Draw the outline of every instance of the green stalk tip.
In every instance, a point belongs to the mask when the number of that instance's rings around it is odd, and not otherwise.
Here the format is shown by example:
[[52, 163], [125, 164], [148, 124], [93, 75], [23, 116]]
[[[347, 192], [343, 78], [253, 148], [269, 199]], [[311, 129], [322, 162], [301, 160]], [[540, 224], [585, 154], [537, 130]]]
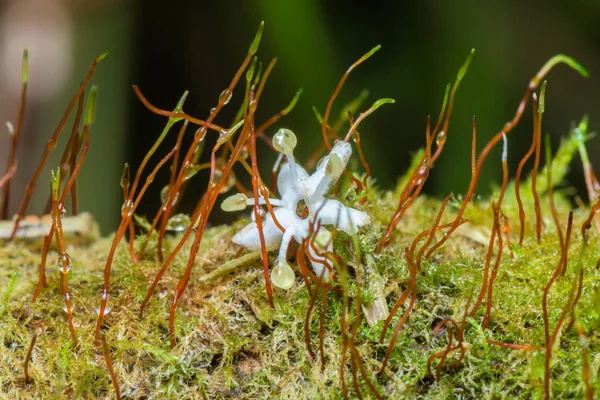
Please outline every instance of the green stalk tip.
[[259, 26], [257, 33], [249, 48], [248, 54], [250, 55], [254, 55], [257, 51], [262, 37], [262, 35], [264, 28], [264, 21], [262, 21]]
[[575, 60], [572, 58], [568, 56], [563, 54], [559, 54], [552, 59], [556, 59], [555, 63], [563, 62], [572, 68], [576, 71], [582, 76], [587, 78], [588, 76], [589, 78], [589, 72], [580, 64]]
[[124, 189], [125, 185], [129, 185], [130, 179], [130, 168], [128, 163], [126, 162], [124, 165], [124, 166], [120, 182], [120, 186]]
[[456, 85], [462, 80], [467, 71], [475, 53], [475, 48], [471, 49], [471, 50], [464, 63], [459, 70], [457, 74]]
[[102, 61], [105, 58], [111, 53], [114, 48], [115, 47], [112, 47], [110, 48], [99, 56], [97, 57], [95, 61], [98, 62]]
[[27, 85], [28, 81], [28, 50], [26, 47], [23, 52], [22, 61], [22, 83]]
[[51, 170], [51, 189], [52, 199], [54, 200], [58, 200], [58, 195], [60, 183], [60, 167], [58, 168], [57, 169], [55, 173], [54, 170]]
[[251, 61], [250, 67], [248, 69], [246, 73], [246, 77], [247, 85], [250, 85], [250, 83], [252, 80], [254, 74], [257, 61], [257, 56], [254, 56]]
[[545, 107], [545, 95], [547, 82], [548, 81], [544, 80], [541, 87], [539, 99], [538, 113], [540, 114], [544, 113]]
[[92, 85], [90, 92], [88, 96], [88, 99], [85, 111], [84, 120], [84, 125], [89, 126], [94, 122], [95, 116], [95, 107], [98, 87], [96, 85]]
[[373, 111], [374, 111], [381, 106], [385, 104], [393, 104], [395, 103], [395, 99], [389, 98], [383, 98], [375, 101], [372, 107]]
[[316, 107], [317, 106], [312, 106], [312, 109], [320, 125], [323, 121], [323, 117], [322, 116]]
[[376, 52], [381, 48], [381, 45], [377, 45], [365, 54], [358, 60], [348, 68], [347, 72], [351, 71], [357, 66], [369, 58]]
[[189, 92], [187, 89], [182, 95], [176, 106], [174, 110], [174, 112], [178, 112], [176, 113], [182, 112], [183, 105], [189, 93]]
[[299, 99], [303, 92], [303, 88], [299, 88], [297, 92], [295, 94], [292, 100], [288, 106], [284, 109], [284, 113], [287, 114], [294, 108]]
[[552, 160], [551, 140], [550, 134], [546, 133], [544, 138], [545, 142], [544, 144], [545, 146], [545, 152], [546, 162], [547, 166], [551, 166]]

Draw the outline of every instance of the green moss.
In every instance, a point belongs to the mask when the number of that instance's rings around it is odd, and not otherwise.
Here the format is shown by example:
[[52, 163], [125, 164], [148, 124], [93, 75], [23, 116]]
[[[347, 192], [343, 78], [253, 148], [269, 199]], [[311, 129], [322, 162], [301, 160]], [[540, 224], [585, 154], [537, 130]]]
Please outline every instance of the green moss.
[[[123, 396], [135, 398], [341, 398], [340, 373], [343, 305], [340, 294], [328, 292], [324, 339], [325, 365], [308, 357], [303, 328], [310, 299], [302, 280], [289, 291], [275, 290], [275, 311], [269, 308], [264, 288], [262, 266], [256, 253], [232, 262], [236, 250], [229, 240], [240, 224], [207, 229], [189, 286], [176, 313], [177, 347], [169, 349], [168, 309], [175, 284], [184, 270], [190, 243], [186, 244], [159, 285], [142, 317], [138, 308], [160, 264], [156, 258], [156, 237], [151, 238], [144, 260], [133, 266], [123, 242], [114, 261], [109, 302], [112, 310], [106, 317], [104, 329]], [[491, 320], [486, 330], [480, 329], [486, 302], [465, 326], [466, 358], [455, 368], [442, 367], [439, 383], [427, 375], [428, 356], [447, 347], [445, 332], [434, 334], [433, 327], [445, 316], [461, 322], [467, 302], [479, 294], [492, 219], [488, 198], [472, 202], [464, 217], [470, 220], [431, 259], [425, 261], [417, 278], [417, 302], [393, 349], [386, 373], [376, 376], [393, 330], [407, 304], [400, 308], [382, 345], [379, 341], [384, 321], [369, 325], [363, 317], [354, 342], [376, 387], [391, 398], [531, 398], [543, 395], [544, 355], [544, 329], [541, 304], [543, 290], [561, 255], [546, 198], [542, 198], [545, 227], [541, 243], [535, 240], [532, 202], [525, 182], [522, 191], [527, 216], [526, 239], [522, 248], [512, 239], [513, 259], [506, 246], [494, 288]], [[36, 303], [30, 302], [37, 280], [39, 253], [26, 247], [9, 244], [0, 249], [0, 316], [2, 391], [8, 397], [69, 398], [101, 398], [115, 396], [102, 353], [93, 346], [93, 332], [103, 268], [111, 237], [86, 246], [68, 248], [74, 265], [69, 278], [74, 304], [74, 323], [81, 344], [72, 345], [62, 306], [54, 252], [49, 256], [48, 287]], [[375, 246], [397, 202], [397, 191], [388, 193], [372, 188], [368, 193], [373, 226], [358, 235], [358, 251], [366, 269], [349, 269], [351, 302], [359, 292], [364, 306], [371, 306], [379, 298], [368, 269], [382, 278], [382, 295], [390, 309], [410, 281], [402, 252], [419, 232], [429, 228], [441, 202], [422, 195], [407, 213], [382, 254], [375, 254]], [[586, 212], [576, 210], [567, 273], [559, 278], [548, 294], [549, 321], [552, 331], [581, 268], [584, 272], [583, 292], [576, 311], [586, 333], [594, 390], [599, 392], [600, 344], [600, 272], [595, 268], [600, 252], [600, 236], [592, 233], [586, 245], [578, 232]], [[557, 339], [551, 364], [552, 390], [555, 397], [570, 398], [583, 396], [581, 345], [575, 331], [562, 332]], [[354, 239], [339, 233], [335, 240], [336, 254], [356, 266]], [[511, 223], [511, 232], [518, 232], [519, 222], [514, 193], [510, 188], [502, 209]], [[320, 304], [318, 300], [308, 326], [312, 348], [318, 354]], [[39, 333], [30, 364], [31, 383], [24, 382], [22, 366], [33, 332]], [[485, 339], [535, 346], [535, 351], [513, 350], [489, 344]], [[565, 156], [564, 147], [559, 150], [553, 176], [562, 177], [571, 156]], [[565, 225], [570, 204], [557, 192], [559, 220]], [[443, 223], [451, 220], [460, 203], [458, 199], [449, 205]], [[172, 250], [178, 238], [168, 238], [164, 248]], [[352, 389], [349, 363], [345, 374]], [[570, 155], [577, 149], [566, 141]], [[458, 356], [450, 354], [447, 366]], [[360, 291], [355, 276], [361, 275]], [[369, 397], [363, 381], [363, 394]]]

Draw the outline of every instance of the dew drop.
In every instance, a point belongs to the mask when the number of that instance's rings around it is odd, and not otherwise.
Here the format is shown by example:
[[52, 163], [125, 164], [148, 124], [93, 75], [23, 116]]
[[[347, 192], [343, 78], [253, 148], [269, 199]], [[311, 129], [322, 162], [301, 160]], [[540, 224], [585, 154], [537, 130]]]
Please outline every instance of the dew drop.
[[[108, 299], [108, 295], [106, 291], [103, 291], [100, 295], [96, 296], [96, 300], [95, 301], [97, 305], [95, 308], [97, 314], [100, 315], [101, 306], [103, 301], [107, 301]], [[112, 307], [109, 307], [108, 304], [107, 304], [102, 315], [100, 316], [106, 316], [112, 309]]]
[[189, 216], [185, 214], [176, 214], [171, 217], [167, 222], [166, 229], [171, 232], [180, 232], [184, 231], [188, 228], [191, 223]]
[[228, 88], [221, 92], [220, 96], [219, 97], [219, 101], [223, 103], [223, 105], [227, 105], [230, 101], [232, 97], [233, 92]]
[[[160, 196], [161, 203], [165, 203], [166, 202], [170, 187], [168, 184], [161, 189]], [[177, 193], [172, 203], [172, 206], [176, 206], [174, 205], [176, 204], [178, 199], [179, 193]], [[167, 204], [166, 203], [162, 210], [166, 210], [167, 206]]]
[[197, 164], [189, 163], [185, 165], [185, 171], [184, 180], [188, 180], [192, 178], [194, 176], [200, 171], [201, 165]]
[[59, 255], [58, 260], [58, 268], [60, 272], [60, 273], [64, 274], [65, 272], [65, 267], [64, 267], [66, 264], [66, 273], [68, 274], [71, 269], [71, 263], [69, 255], [66, 253], [62, 255]]
[[122, 217], [131, 217], [133, 214], [133, 203], [131, 200], [127, 199], [123, 204], [121, 209], [121, 213]]
[[[65, 304], [63, 306], [63, 311], [68, 314], [73, 311], [73, 303], [72, 305], [73, 300], [72, 296], [68, 293], [65, 293], [62, 297], [63, 300]], [[70, 302], [69, 307], [67, 307], [67, 302]]]
[[216, 110], [216, 108], [214, 107], [210, 109], [210, 114], [214, 114]]
[[271, 281], [273, 285], [282, 289], [290, 289], [294, 285], [295, 281], [295, 275], [291, 267], [286, 263], [278, 263], [273, 269], [271, 273]]
[[[225, 193], [228, 191], [235, 185], [236, 179], [234, 172], [230, 170], [227, 180], [223, 185], [220, 191], [220, 194]], [[215, 168], [215, 182], [217, 182], [221, 180], [222, 176], [222, 170], [221, 168], [217, 168], [216, 170]]]

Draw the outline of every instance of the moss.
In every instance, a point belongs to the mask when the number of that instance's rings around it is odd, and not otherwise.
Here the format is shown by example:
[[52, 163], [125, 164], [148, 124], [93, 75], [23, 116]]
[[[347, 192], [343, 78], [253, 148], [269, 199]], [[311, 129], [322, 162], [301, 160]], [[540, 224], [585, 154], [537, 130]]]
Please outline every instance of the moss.
[[[341, 398], [340, 373], [343, 307], [340, 294], [328, 292], [324, 339], [325, 365], [308, 357], [304, 334], [306, 311], [311, 299], [301, 279], [288, 291], [275, 290], [275, 310], [270, 309], [264, 288], [262, 266], [256, 254], [231, 262], [237, 249], [229, 241], [240, 224], [207, 229], [188, 289], [176, 315], [177, 347], [169, 349], [168, 308], [173, 290], [186, 265], [189, 242], [163, 278], [142, 317], [138, 308], [161, 263], [156, 259], [156, 237], [151, 238], [144, 260], [133, 266], [124, 243], [120, 245], [113, 268], [109, 303], [113, 310], [107, 315], [104, 329], [123, 396], [133, 398]], [[423, 267], [417, 278], [417, 302], [398, 338], [385, 374], [376, 377], [388, 343], [379, 344], [383, 320], [370, 326], [363, 317], [354, 343], [380, 393], [393, 398], [531, 398], [543, 395], [544, 353], [544, 329], [541, 304], [542, 292], [559, 259], [560, 249], [545, 197], [542, 201], [545, 227], [541, 243], [534, 241], [533, 206], [525, 183], [522, 190], [527, 216], [526, 240], [521, 248], [512, 241], [513, 259], [505, 248], [494, 290], [492, 314], [487, 330], [480, 329], [485, 306], [466, 322], [465, 336], [466, 358], [455, 368], [443, 367], [439, 382], [427, 375], [427, 358], [448, 346], [445, 332], [434, 334], [433, 327], [446, 316], [461, 321], [467, 302], [479, 294], [492, 218], [488, 199], [475, 200], [464, 216], [469, 220]], [[73, 346], [62, 308], [55, 252], [49, 256], [48, 285], [38, 302], [30, 302], [36, 284], [39, 253], [22, 245], [8, 244], [0, 249], [0, 315], [2, 394], [12, 398], [105, 398], [115, 396], [102, 354], [92, 343], [104, 262], [111, 240], [110, 236], [87, 246], [72, 246], [68, 250], [74, 264], [69, 278], [74, 304], [74, 323], [81, 344]], [[371, 189], [368, 194], [373, 225], [358, 236], [359, 254], [382, 280], [382, 294], [390, 309], [410, 281], [402, 253], [417, 234], [429, 227], [441, 201], [421, 196], [405, 216], [384, 253], [375, 255], [375, 246], [397, 202], [397, 193]], [[595, 267], [600, 255], [600, 236], [592, 233], [586, 245], [578, 233], [586, 211], [576, 211], [567, 274], [559, 278], [548, 294], [550, 328], [555, 326], [581, 267], [584, 271], [583, 293], [576, 311], [587, 335], [593, 388], [600, 392], [597, 376], [600, 365], [600, 273]], [[551, 364], [552, 392], [558, 399], [583, 396], [581, 344], [575, 332], [562, 332], [557, 339]], [[353, 239], [340, 233], [335, 240], [336, 254], [356, 265]], [[503, 209], [515, 233], [520, 222], [513, 192], [508, 192]], [[312, 348], [319, 353], [319, 301], [308, 325]], [[39, 334], [29, 367], [32, 382], [26, 383], [21, 368], [34, 331]], [[379, 298], [366, 277], [361, 283], [360, 299], [367, 308]], [[535, 352], [509, 349], [489, 344], [485, 339], [535, 346]], [[560, 181], [570, 158], [559, 152], [553, 174]], [[556, 192], [560, 221], [565, 224], [570, 203]], [[450, 221], [460, 204], [458, 199], [450, 204], [442, 222]], [[350, 297], [359, 293], [354, 270], [350, 269]], [[178, 237], [167, 239], [165, 249], [172, 249]], [[406, 304], [392, 320], [394, 327]], [[221, 276], [219, 267], [232, 272]], [[363, 394], [369, 397], [363, 381]]]

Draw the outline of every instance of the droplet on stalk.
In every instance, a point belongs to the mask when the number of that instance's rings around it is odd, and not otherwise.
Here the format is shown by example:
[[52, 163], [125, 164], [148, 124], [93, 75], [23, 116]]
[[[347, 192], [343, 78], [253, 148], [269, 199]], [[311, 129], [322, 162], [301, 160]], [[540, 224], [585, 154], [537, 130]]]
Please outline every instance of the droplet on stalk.
[[295, 281], [295, 275], [292, 269], [289, 264], [284, 262], [285, 263], [278, 263], [273, 269], [271, 273], [271, 281], [273, 284], [275, 286], [282, 289], [290, 289], [294, 285]]

